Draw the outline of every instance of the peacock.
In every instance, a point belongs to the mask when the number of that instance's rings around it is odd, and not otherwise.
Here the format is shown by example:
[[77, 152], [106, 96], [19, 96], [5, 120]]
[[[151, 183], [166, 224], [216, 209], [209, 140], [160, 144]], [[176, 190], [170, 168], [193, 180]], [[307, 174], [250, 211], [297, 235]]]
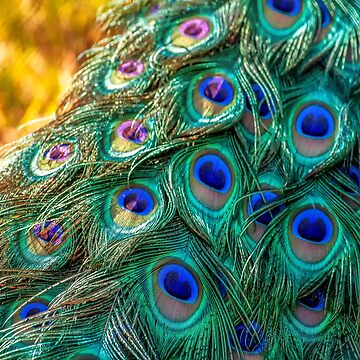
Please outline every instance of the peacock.
[[102, 39], [80, 56], [81, 66], [48, 125], [0, 149], [0, 200], [0, 360], [44, 359], [85, 360], [137, 359], [218, 360], [360, 360], [360, 2], [356, 0], [116, 0], [101, 8], [97, 17]]

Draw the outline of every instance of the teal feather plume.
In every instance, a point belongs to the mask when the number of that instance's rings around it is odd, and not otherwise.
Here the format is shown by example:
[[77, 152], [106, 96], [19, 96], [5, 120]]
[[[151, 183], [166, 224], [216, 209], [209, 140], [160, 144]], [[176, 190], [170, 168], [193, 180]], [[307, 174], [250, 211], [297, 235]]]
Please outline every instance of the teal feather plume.
[[42, 129], [0, 149], [0, 359], [40, 359], [92, 360], [135, 359], [355, 360], [360, 358], [360, 162], [359, 154], [360, 84], [359, 77], [360, 3], [341, 0], [251, 0], [181, 1], [117, 0], [102, 8], [98, 17], [103, 38], [81, 56], [82, 64], [51, 122]]

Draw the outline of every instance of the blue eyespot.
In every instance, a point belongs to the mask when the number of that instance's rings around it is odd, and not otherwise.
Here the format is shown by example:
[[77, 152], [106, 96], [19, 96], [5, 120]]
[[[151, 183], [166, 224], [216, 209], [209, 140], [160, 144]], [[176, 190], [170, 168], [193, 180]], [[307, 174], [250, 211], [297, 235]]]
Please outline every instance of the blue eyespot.
[[325, 295], [320, 288], [308, 295], [298, 299], [299, 302], [306, 307], [312, 310], [317, 311], [323, 311], [325, 308], [325, 303], [326, 299]]
[[[259, 107], [258, 108], [259, 116], [264, 120], [270, 119], [274, 111], [273, 107], [270, 111], [268, 104], [265, 99], [265, 95], [261, 88], [258, 84], [252, 84], [252, 89], [255, 95]], [[247, 94], [245, 94], [245, 105], [246, 109], [248, 112], [252, 112], [252, 108]]]
[[196, 162], [194, 168], [194, 176], [198, 181], [215, 190], [222, 193], [226, 193], [231, 188], [232, 180], [232, 175], [230, 170], [227, 164], [218, 155], [212, 154], [208, 154], [200, 157]]
[[326, 139], [332, 136], [334, 132], [334, 120], [330, 112], [326, 108], [322, 106], [317, 104], [313, 104], [303, 109], [299, 114], [296, 120], [296, 128], [297, 132], [303, 136], [311, 138], [321, 139]]
[[[249, 353], [258, 354], [264, 351], [265, 341], [263, 332], [261, 329], [260, 325], [255, 322], [253, 322], [247, 329], [243, 323], [242, 323], [235, 328], [236, 333], [238, 341], [242, 350], [243, 351]], [[230, 343], [232, 348], [236, 350], [236, 346], [232, 338], [230, 336]]]
[[23, 320], [30, 317], [42, 312], [46, 311], [48, 308], [48, 306], [42, 303], [38, 302], [32, 302], [34, 303], [29, 303], [27, 304], [23, 307], [22, 308], [19, 315], [21, 320]]
[[289, 16], [297, 16], [300, 12], [302, 8], [302, 0], [267, 0], [267, 3], [270, 8], [275, 11]]
[[199, 92], [200, 96], [211, 102], [221, 106], [227, 106], [233, 101], [234, 97], [234, 90], [231, 84], [224, 77], [216, 75], [218, 76], [213, 76], [206, 78], [202, 80], [199, 86]]
[[308, 209], [299, 213], [295, 218], [292, 225], [292, 231], [295, 236], [305, 241], [321, 244], [327, 243], [331, 240], [333, 233], [333, 225], [329, 217], [322, 211], [318, 209]]
[[321, 21], [322, 19], [321, 26], [323, 28], [325, 28], [330, 24], [331, 20], [332, 19], [329, 11], [325, 4], [324, 4], [322, 0], [317, 0], [317, 2], [321, 12]]
[[118, 205], [124, 209], [138, 215], [145, 216], [149, 214], [154, 208], [154, 201], [152, 197], [148, 191], [142, 188], [130, 188], [121, 192], [118, 196]]
[[[251, 199], [248, 204], [248, 214], [250, 215], [255, 212], [261, 209], [261, 208], [278, 199], [278, 195], [270, 191], [266, 191], [266, 192], [255, 194], [251, 196]], [[285, 207], [283, 204], [280, 204], [272, 208], [258, 216], [255, 221], [264, 225], [268, 225], [272, 219], [276, 217]]]
[[194, 277], [189, 270], [182, 266], [177, 264], [167, 264], [162, 267], [158, 275], [158, 279], [159, 285], [163, 292], [172, 297], [182, 302], [192, 304], [196, 302], [199, 294], [199, 290], [198, 285]]

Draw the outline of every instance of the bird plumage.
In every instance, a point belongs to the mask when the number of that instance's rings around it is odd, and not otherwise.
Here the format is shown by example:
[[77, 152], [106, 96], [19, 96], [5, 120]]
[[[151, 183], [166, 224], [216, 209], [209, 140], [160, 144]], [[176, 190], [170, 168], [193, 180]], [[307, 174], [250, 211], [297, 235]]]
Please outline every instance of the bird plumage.
[[0, 319], [0, 359], [57, 359], [78, 360], [137, 359], [315, 359], [360, 359], [360, 253], [359, 82], [360, 3], [340, 0], [274, 0], [158, 1], [115, 1], [98, 14], [103, 38], [82, 55], [83, 65], [59, 105], [55, 118], [49, 125], [1, 149], [0, 202]]

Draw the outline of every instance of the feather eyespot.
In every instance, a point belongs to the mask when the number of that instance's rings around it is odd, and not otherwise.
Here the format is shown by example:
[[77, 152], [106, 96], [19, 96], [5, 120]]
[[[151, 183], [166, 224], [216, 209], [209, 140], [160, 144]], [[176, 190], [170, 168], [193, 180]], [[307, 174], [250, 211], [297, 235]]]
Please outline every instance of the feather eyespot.
[[66, 164], [72, 159], [75, 154], [75, 145], [70, 142], [63, 142], [48, 146], [44, 151], [40, 152], [37, 158], [36, 163], [36, 167], [41, 174], [51, 172], [57, 169], [62, 167]]
[[43, 302], [30, 302], [32, 303], [28, 303], [21, 308], [19, 314], [19, 320], [24, 320], [47, 310], [48, 310], [48, 305]]
[[132, 153], [142, 147], [146, 143], [149, 138], [149, 131], [145, 124], [139, 121], [131, 120], [122, 120], [114, 125], [111, 137], [111, 146], [112, 150], [116, 153], [122, 154], [127, 153]]
[[235, 88], [231, 81], [222, 74], [211, 74], [199, 79], [194, 88], [192, 97], [195, 110], [204, 117], [213, 117], [227, 110], [233, 106], [235, 98]]
[[108, 126], [104, 127], [102, 141], [101, 154], [103, 158], [115, 161], [126, 161], [139, 155], [146, 149], [154, 146], [156, 142], [156, 138], [153, 133], [153, 119], [139, 117], [136, 111], [133, 114], [119, 118], [115, 118], [115, 120], [110, 122]]
[[[234, 328], [235, 330], [238, 344], [240, 345], [240, 349], [246, 354], [260, 354], [264, 351], [265, 345], [265, 337], [260, 325], [255, 322], [246, 327], [244, 323], [242, 323]], [[231, 336], [230, 338], [230, 344], [233, 350], [233, 354], [236, 354], [236, 349], [239, 349], [237, 344]]]
[[323, 260], [329, 253], [338, 237], [338, 224], [336, 218], [324, 207], [316, 205], [317, 206], [306, 206], [299, 209], [291, 216], [288, 228], [288, 236], [292, 250], [296, 257], [301, 260], [308, 263], [317, 263]]
[[171, 36], [172, 46], [180, 49], [178, 50], [186, 51], [186, 49], [192, 48], [199, 45], [204, 43], [208, 38], [210, 34], [213, 27], [212, 21], [208, 18], [204, 16], [195, 16], [187, 19], [181, 22], [174, 30]]
[[110, 81], [111, 85], [117, 87], [121, 87], [125, 85], [129, 82], [139, 77], [144, 73], [146, 69], [145, 64], [141, 60], [137, 59], [132, 59], [121, 63], [119, 65], [116, 69], [112, 71], [110, 77]]
[[199, 182], [205, 185], [214, 190], [219, 192], [226, 193], [230, 189], [232, 180], [231, 177], [232, 176], [229, 168], [225, 162], [218, 156], [214, 154], [202, 155], [204, 156], [199, 157], [195, 163], [194, 170], [195, 179]]
[[333, 135], [334, 130], [335, 126], [333, 116], [330, 111], [320, 104], [313, 104], [303, 108], [299, 113], [296, 119], [296, 130], [298, 134], [305, 137], [317, 139], [327, 139]]
[[118, 137], [119, 137], [125, 140], [130, 141], [136, 144], [141, 144], [145, 142], [147, 138], [147, 130], [145, 126], [139, 122], [135, 121], [126, 121], [122, 123], [121, 123], [117, 130]]
[[[49, 309], [49, 305], [50, 301], [47, 298], [39, 297], [34, 299], [29, 302], [25, 302], [23, 305], [20, 303], [16, 303], [15, 306], [16, 311], [13, 315], [11, 319], [11, 323], [14, 324], [27, 320], [31, 322], [36, 320], [31, 318], [36, 317], [38, 318], [39, 314], [45, 312]], [[27, 344], [31, 344], [33, 343], [32, 339], [29, 339], [23, 342]], [[32, 328], [37, 328], [42, 323], [36, 323]], [[44, 320], [44, 324], [46, 323]]]
[[190, 320], [199, 309], [202, 298], [202, 287], [198, 277], [193, 269], [179, 259], [167, 259], [157, 264], [153, 276], [153, 280], [154, 296], [156, 300], [156, 306], [161, 315], [173, 322], [184, 322]]
[[112, 217], [114, 222], [119, 226], [123, 228], [132, 228], [140, 225], [148, 221], [153, 216], [157, 209], [158, 203], [156, 196], [149, 188], [141, 184], [133, 184], [128, 187], [122, 188], [114, 194], [112, 202]]
[[42, 256], [47, 256], [53, 253], [58, 250], [63, 246], [66, 239], [62, 226], [53, 221], [46, 221], [43, 223], [39, 223], [34, 226], [28, 238], [28, 246], [30, 251], [37, 255]]
[[[334, 109], [324, 102], [311, 100], [302, 102], [295, 108], [289, 116], [291, 135], [289, 144], [293, 149], [295, 158], [299, 163], [307, 165], [313, 164], [319, 162], [335, 145], [339, 132], [339, 121]], [[333, 99], [335, 107], [338, 104]]]
[[118, 196], [118, 205], [124, 210], [138, 215], [145, 216], [149, 214], [154, 208], [154, 201], [153, 197], [150, 192], [143, 188], [139, 188], [133, 187], [135, 188], [124, 189]]
[[234, 177], [233, 170], [228, 161], [221, 155], [215, 151], [213, 152], [200, 152], [193, 160], [191, 164], [190, 181], [190, 185], [193, 195], [204, 205], [213, 210], [220, 210], [225, 204], [233, 189], [234, 183]]
[[326, 311], [325, 307], [326, 303], [326, 298], [325, 294], [321, 288], [319, 288], [314, 291], [308, 295], [302, 297], [298, 299], [295, 307], [294, 314], [297, 320], [306, 326], [310, 326], [311, 327], [319, 325], [324, 319], [326, 315]]
[[199, 293], [198, 286], [194, 277], [186, 268], [180, 265], [176, 264], [167, 264], [162, 267], [159, 272], [158, 279], [159, 284], [160, 288], [165, 294], [185, 303], [189, 303], [191, 304], [195, 303], [198, 297]]
[[258, 0], [258, 7], [260, 11], [260, 15], [259, 19], [267, 30], [272, 33], [277, 34], [277, 32], [289, 31], [297, 22], [302, 15], [304, 11], [304, 5], [303, 0]]
[[333, 234], [333, 226], [331, 220], [326, 213], [318, 209], [307, 209], [298, 213], [295, 217], [293, 221], [292, 228], [292, 232], [295, 236], [303, 241], [320, 244], [324, 244], [328, 243], [331, 239]]

